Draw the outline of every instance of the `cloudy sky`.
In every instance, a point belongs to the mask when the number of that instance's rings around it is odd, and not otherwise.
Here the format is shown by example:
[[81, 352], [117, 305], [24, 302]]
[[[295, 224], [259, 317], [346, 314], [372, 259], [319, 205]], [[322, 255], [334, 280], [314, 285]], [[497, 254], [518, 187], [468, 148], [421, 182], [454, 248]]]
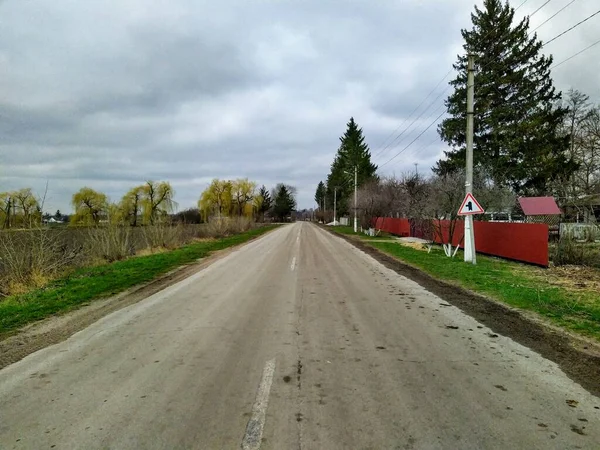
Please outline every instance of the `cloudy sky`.
[[[71, 194], [86, 185], [106, 193], [116, 202], [128, 188], [149, 179], [171, 181], [180, 209], [194, 205], [210, 179], [247, 177], [270, 186], [281, 181], [297, 186], [299, 207], [312, 207], [316, 182], [325, 178], [347, 120], [353, 115], [363, 130], [378, 164], [383, 165], [417, 136], [442, 110], [442, 97], [388, 148], [385, 139], [396, 129], [401, 132], [448, 86], [443, 82], [416, 113], [398, 128], [448, 71], [461, 48], [460, 28], [469, 26], [474, 0], [211, 0], [0, 0], [0, 192], [30, 186], [41, 196], [48, 181], [45, 211], [70, 211]], [[600, 103], [600, 44], [556, 69], [552, 74], [559, 89], [578, 88]], [[382, 175], [410, 170], [428, 171], [443, 150], [433, 127], [397, 158], [381, 167]], [[559, 62], [600, 39], [600, 14], [544, 49]], [[599, 9], [597, 0], [579, 0], [538, 30], [541, 40], [547, 40]], [[531, 18], [534, 28], [571, 0], [552, 0]], [[527, 0], [517, 15], [532, 14], [547, 0]]]

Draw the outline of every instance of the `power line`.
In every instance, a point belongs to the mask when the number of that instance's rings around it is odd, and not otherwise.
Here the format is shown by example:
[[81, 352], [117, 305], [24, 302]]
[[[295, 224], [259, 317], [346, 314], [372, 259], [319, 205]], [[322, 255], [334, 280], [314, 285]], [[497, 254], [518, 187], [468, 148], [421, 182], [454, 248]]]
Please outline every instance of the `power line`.
[[545, 6], [549, 3], [550, 3], [551, 0], [548, 0], [543, 4], [530, 15], [529, 16], [530, 18], [543, 8]]
[[[381, 149], [378, 148], [373, 156], [378, 156], [391, 146], [406, 133], [419, 118], [432, 107], [435, 102], [447, 91], [448, 87], [417, 117], [395, 138]], [[382, 143], [379, 147], [389, 140], [389, 138], [397, 132], [402, 126], [425, 102], [445, 79], [449, 76], [453, 69], [451, 69], [436, 85], [428, 94], [424, 99], [411, 113]], [[421, 132], [418, 136], [386, 162], [379, 166], [379, 168], [384, 167], [409, 148], [448, 111], [445, 109], [440, 115]], [[565, 34], [591, 18], [600, 12], [600, 10], [580, 22], [564, 32], [556, 36], [551, 40], [545, 43], [542, 47]], [[528, 33], [529, 35], [542, 26], [547, 23], [577, 0], [570, 0], [572, 1], [533, 30]], [[528, 17], [531, 18], [549, 4], [551, 0], [547, 0], [532, 13]], [[553, 67], [556, 67], [592, 47], [600, 42], [599, 41]], [[418, 154], [421, 150], [431, 145], [435, 141], [419, 148], [414, 154]], [[514, 10], [516, 11], [526, 4], [529, 0], [525, 0]], [[493, 62], [489, 62], [486, 66], [479, 68], [480, 71]], [[402, 139], [395, 145], [399, 145], [404, 139]]]
[[556, 36], [543, 44], [542, 47], [544, 47], [550, 43], [576, 28], [598, 14], [600, 14], [600, 10], [599, 10], [584, 19]]
[[429, 129], [447, 112], [447, 108], [444, 107], [444, 109], [439, 116], [430, 123], [417, 137], [391, 158], [383, 164], [378, 167], [380, 168], [388, 164], [401, 154], [406, 150], [415, 142]]
[[530, 34], [534, 32], [551, 20], [559, 14], [576, 1], [577, 0], [571, 0], [570, 2], [558, 11], [553, 15], [547, 19], [535, 28], [536, 29], [531, 30]]
[[515, 12], [521, 8], [522, 6], [528, 2], [528, 0], [524, 0], [515, 10]]
[[[381, 148], [389, 139], [393, 135], [397, 132], [424, 103], [444, 80], [449, 76], [453, 69], [450, 69], [447, 73], [428, 94], [420, 104], [411, 112], [407, 118], [403, 120], [397, 128], [389, 135], [386, 138], [373, 153], [373, 158], [374, 158], [382, 154], [407, 132], [413, 124], [437, 101], [445, 91], [441, 94], [422, 112], [420, 116], [416, 118], [397, 136], [390, 142]], [[553, 0], [547, 0], [530, 15], [529, 16], [530, 18], [537, 13]], [[516, 11], [526, 4], [530, 0], [525, 0], [514, 10]], [[398, 146], [403, 140], [403, 139], [398, 142]]]
[[600, 44], [600, 39], [592, 44], [578, 52], [569, 57], [562, 61], [550, 67], [550, 69], [552, 69], [556, 68], [574, 58], [582, 53], [599, 44]]
[[385, 142], [399, 130], [405, 122], [411, 118], [412, 116], [425, 102], [444, 80], [446, 80], [453, 70], [452, 67], [447, 73], [436, 85], [427, 95], [422, 101], [400, 124], [378, 147], [375, 151], [378, 152], [372, 156], [375, 157], [387, 149], [395, 140], [403, 134], [407, 130], [405, 130], [396, 138], [392, 141], [385, 147], [382, 150], [381, 148]]
[[[430, 110], [433, 105], [451, 88], [450, 84], [446, 89], [441, 92], [421, 113], [421, 114], [412, 121], [397, 137], [386, 146], [386, 149], [392, 147], [393, 144], [396, 143], [395, 146], [400, 145], [400, 143], [404, 141], [405, 138], [401, 139], [399, 138], [414, 125], [416, 121], [420, 119], [426, 112]], [[397, 140], [400, 139], [400, 141]]]

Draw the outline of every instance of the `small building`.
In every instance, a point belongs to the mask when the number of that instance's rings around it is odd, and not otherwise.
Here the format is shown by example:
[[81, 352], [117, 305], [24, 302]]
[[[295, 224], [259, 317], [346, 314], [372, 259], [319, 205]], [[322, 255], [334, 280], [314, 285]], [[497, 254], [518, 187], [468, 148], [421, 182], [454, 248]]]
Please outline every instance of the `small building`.
[[600, 223], [600, 193], [598, 194], [585, 195], [575, 198], [567, 199], [564, 204], [565, 214], [571, 221], [578, 223]]
[[548, 225], [550, 235], [558, 236], [562, 214], [562, 212], [553, 197], [521, 197], [517, 200], [525, 217], [525, 222], [530, 223], [543, 223]]

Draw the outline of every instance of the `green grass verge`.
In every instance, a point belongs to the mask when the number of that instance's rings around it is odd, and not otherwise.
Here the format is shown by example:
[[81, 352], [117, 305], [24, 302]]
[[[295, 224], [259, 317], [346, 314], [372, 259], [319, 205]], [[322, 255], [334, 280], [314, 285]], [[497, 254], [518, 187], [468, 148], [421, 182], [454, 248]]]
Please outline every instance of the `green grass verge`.
[[213, 252], [244, 243], [275, 228], [276, 224], [259, 228], [225, 238], [195, 243], [170, 251], [132, 258], [114, 263], [76, 270], [68, 276], [54, 281], [44, 288], [21, 295], [8, 297], [0, 302], [0, 335], [11, 331], [30, 323], [60, 312], [65, 312], [87, 303], [91, 300], [114, 295], [134, 286], [151, 280], [179, 266], [193, 262], [208, 255]]
[[[381, 232], [378, 236], [373, 236], [373, 237], [362, 234], [359, 236], [363, 239], [368, 240], [395, 240], [395, 237], [385, 232]], [[352, 235], [356, 236], [358, 234], [353, 232], [353, 226], [334, 226], [336, 227], [331, 227], [335, 232], [346, 235]]]
[[455, 258], [447, 258], [440, 247], [434, 247], [430, 253], [392, 242], [365, 242], [392, 256], [408, 263], [439, 279], [448, 281], [521, 309], [535, 312], [549, 319], [555, 324], [572, 331], [600, 340], [600, 294], [595, 292], [576, 290], [551, 285], [544, 280], [543, 269], [505, 260], [477, 255], [477, 265], [467, 264], [462, 259], [462, 252], [458, 253]]

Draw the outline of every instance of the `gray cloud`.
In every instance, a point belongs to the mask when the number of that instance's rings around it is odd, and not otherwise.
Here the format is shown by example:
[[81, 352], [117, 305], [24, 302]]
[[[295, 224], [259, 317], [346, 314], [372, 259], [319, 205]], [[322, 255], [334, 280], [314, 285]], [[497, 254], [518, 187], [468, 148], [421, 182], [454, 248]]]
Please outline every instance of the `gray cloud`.
[[[70, 195], [84, 184], [106, 192], [115, 201], [131, 186], [146, 179], [165, 179], [173, 182], [180, 207], [193, 206], [204, 187], [214, 177], [248, 177], [269, 186], [281, 181], [297, 185], [300, 207], [310, 207], [316, 183], [325, 177], [349, 117], [353, 115], [364, 130], [378, 164], [384, 163], [411, 142], [431, 121], [441, 99], [395, 145], [382, 151], [384, 139], [404, 120], [449, 69], [461, 47], [460, 27], [469, 27], [472, 0], [410, 0], [379, 2], [336, 0], [275, 1], [119, 0], [62, 0], [6, 0], [0, 3], [0, 74], [0, 191], [30, 186], [41, 195], [49, 181], [46, 209], [69, 210]], [[599, 47], [559, 67], [554, 74], [559, 89], [578, 88], [598, 100]], [[435, 137], [435, 126], [381, 170], [384, 175], [411, 170], [428, 171], [445, 148]], [[600, 38], [592, 21], [548, 46], [558, 62]], [[538, 30], [539, 37], [547, 40], [592, 12], [595, 7], [583, 3], [566, 11]], [[549, 4], [531, 20], [534, 28], [560, 7]], [[541, 4], [541, 0], [530, 0], [518, 14], [532, 13]], [[426, 104], [447, 88], [443, 82]]]

